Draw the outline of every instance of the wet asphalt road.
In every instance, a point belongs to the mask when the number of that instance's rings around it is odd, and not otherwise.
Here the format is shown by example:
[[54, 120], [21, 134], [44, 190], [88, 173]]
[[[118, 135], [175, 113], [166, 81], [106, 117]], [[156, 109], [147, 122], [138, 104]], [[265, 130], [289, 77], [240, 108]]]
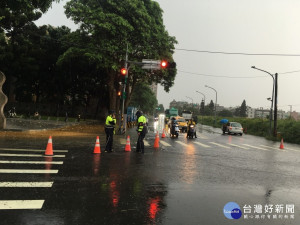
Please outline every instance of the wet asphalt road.
[[[35, 132], [2, 132], [0, 140], [0, 184], [19, 182], [53, 182], [52, 187], [0, 187], [0, 202], [6, 200], [45, 200], [39, 209], [0, 209], [1, 224], [31, 224], [65, 224], [69, 225], [82, 224], [165, 224], [169, 225], [182, 224], [300, 224], [300, 146], [284, 143], [285, 150], [279, 150], [279, 144], [261, 138], [248, 135], [239, 136], [233, 135], [222, 135], [217, 128], [209, 132], [205, 129], [198, 131], [198, 139], [187, 140], [184, 133], [177, 138], [160, 138], [160, 146], [157, 150], [153, 148], [155, 133], [151, 132], [146, 136], [145, 154], [135, 153], [136, 135], [134, 129], [129, 130], [128, 134], [115, 136], [113, 153], [104, 153], [105, 137], [101, 129], [97, 130], [93, 125], [81, 126], [76, 125], [62, 130]], [[235, 202], [241, 207], [242, 217], [236, 220], [227, 219], [222, 211], [228, 202]], [[54, 156], [63, 155], [66, 157], [42, 157], [50, 133], [53, 137]], [[40, 174], [8, 172], [7, 169], [39, 169], [47, 172]], [[93, 154], [96, 135], [100, 135], [101, 154]], [[127, 135], [130, 135], [132, 152], [124, 152]], [[44, 161], [44, 164], [31, 164], [17, 163], [14, 161]], [[263, 205], [262, 213], [254, 213], [254, 205]], [[274, 211], [265, 214], [265, 205], [273, 205]], [[275, 205], [283, 205], [284, 212], [275, 213]], [[294, 213], [286, 213], [286, 205], [294, 205]], [[251, 206], [251, 213], [245, 213], [245, 206]], [[9, 156], [4, 154], [24, 154], [21, 156]], [[40, 156], [24, 156], [23, 155], [36, 154]], [[41, 152], [28, 151], [41, 149]], [[57, 173], [49, 173], [53, 170], [58, 170]], [[60, 152], [56, 150], [67, 150], [67, 152]], [[54, 164], [62, 161], [64, 164]]]

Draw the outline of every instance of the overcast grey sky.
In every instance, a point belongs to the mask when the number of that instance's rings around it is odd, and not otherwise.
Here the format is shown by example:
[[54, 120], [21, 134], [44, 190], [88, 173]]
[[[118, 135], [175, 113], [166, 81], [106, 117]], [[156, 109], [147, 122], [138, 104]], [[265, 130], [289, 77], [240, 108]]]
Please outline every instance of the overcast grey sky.
[[[158, 90], [158, 102], [163, 104], [167, 109], [171, 100], [192, 102], [189, 98], [192, 98], [194, 103], [199, 103], [203, 96], [195, 91], [202, 92], [206, 97], [206, 104], [211, 100], [215, 101], [216, 95], [213, 90], [205, 87], [207, 85], [216, 89], [218, 97], [217, 103], [226, 107], [240, 106], [243, 100], [246, 100], [246, 104], [252, 107], [259, 107], [270, 108], [270, 102], [266, 99], [272, 95], [272, 78], [268, 74], [252, 69], [252, 65], [272, 73], [278, 73], [278, 108], [287, 111], [291, 110], [288, 105], [292, 105], [292, 109], [300, 112], [300, 16], [299, 12], [300, 6], [300, 0], [184, 0], [157, 0], [164, 12], [163, 17], [166, 28], [171, 36], [175, 36], [178, 42], [174, 56], [178, 71], [174, 84], [169, 93], [164, 92], [161, 86]], [[66, 25], [74, 30], [77, 26], [65, 18], [63, 6], [66, 0], [58, 4], [53, 4], [53, 8], [38, 21], [37, 25], [48, 24], [56, 26]], [[299, 56], [269, 56], [247, 55], [215, 54], [179, 50], [181, 49], [218, 52], [261, 54], [294, 54]], [[285, 72], [298, 71], [291, 73]]]

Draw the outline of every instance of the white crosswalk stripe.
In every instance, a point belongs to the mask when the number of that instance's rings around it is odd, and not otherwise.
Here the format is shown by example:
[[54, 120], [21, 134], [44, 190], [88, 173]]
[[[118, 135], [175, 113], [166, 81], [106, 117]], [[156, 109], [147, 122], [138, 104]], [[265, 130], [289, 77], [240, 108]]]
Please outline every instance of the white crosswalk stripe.
[[234, 147], [245, 149], [250, 149], [248, 148], [243, 146], [237, 145], [231, 143], [227, 143], [230, 145]]
[[276, 148], [271, 146], [261, 145], [260, 146], [262, 147], [271, 149], [276, 150], [285, 151], [287, 150], [281, 149], [278, 148], [280, 147]]
[[58, 170], [46, 170], [48, 169], [41, 170], [35, 169], [37, 170], [33, 169], [0, 169], [0, 173], [17, 173], [34, 174], [45, 174], [54, 173], [58, 173]]
[[54, 182], [0, 182], [0, 187], [52, 187], [53, 183]]
[[207, 137], [202, 134], [199, 134], [197, 131], [197, 137], [201, 139], [209, 139]]
[[180, 141], [177, 141], [175, 142], [186, 147], [188, 147], [188, 144], [186, 144]]
[[211, 146], [198, 142], [193, 142], [198, 145], [206, 148], [210, 148]]
[[[5, 148], [0, 148], [0, 150], [9, 151], [20, 151], [35, 152], [45, 152], [45, 150], [33, 149], [21, 149]], [[54, 153], [58, 152], [62, 153], [66, 153], [69, 151], [67, 150], [53, 150]]]
[[230, 149], [230, 147], [223, 145], [222, 145], [218, 143], [212, 142], [208, 142], [210, 143], [223, 148]]
[[242, 145], [248, 146], [248, 147], [257, 149], [262, 150], [269, 151], [271, 150], [259, 147], [246, 144], [244, 144]]
[[52, 162], [44, 161], [10, 161], [0, 160], [0, 165], [1, 163], [4, 164], [63, 164], [63, 161], [50, 161]]
[[0, 209], [4, 210], [15, 209], [41, 209], [44, 203], [44, 200], [1, 200], [0, 203]]
[[145, 140], [144, 141], [144, 146], [150, 146], [149, 142]]
[[170, 144], [166, 142], [161, 140], [160, 143], [165, 146], [168, 147], [172, 146]]
[[[68, 152], [68, 150], [55, 150], [53, 156], [47, 156], [43, 154], [32, 154], [32, 152], [45, 152], [45, 150], [31, 149], [26, 149], [0, 148], [1, 153], [0, 154], [1, 159], [0, 164], [7, 164], [6, 167], [15, 165], [15, 164], [28, 166], [33, 165], [44, 165], [39, 169], [30, 169], [26, 168], [20, 169], [16, 169], [10, 168], [6, 169], [0, 169], [0, 174], [19, 174], [12, 177], [17, 176], [18, 180], [24, 175], [21, 174], [57, 174], [59, 170], [57, 169], [51, 169], [51, 165], [62, 165], [64, 161], [55, 161], [54, 158], [64, 158], [66, 155], [58, 155], [55, 153], [62, 152]], [[20, 191], [26, 190], [26, 194], [30, 192], [28, 188], [52, 188], [54, 181], [48, 181], [38, 182], [30, 180], [30, 181], [4, 181], [6, 180], [0, 182], [0, 192], [2, 192], [8, 188], [20, 188], [19, 192]], [[4, 200], [0, 200], [0, 210], [6, 210], [29, 209], [42, 209], [45, 200], [41, 199], [35, 200], [11, 200], [8, 199]], [[16, 160], [14, 159], [18, 157], [22, 157], [35, 158], [39, 157], [43, 159], [37, 160]], [[7, 157], [12, 157], [13, 160], [3, 160]], [[29, 154], [24, 153], [28, 152]]]
[[[14, 154], [6, 153], [8, 154], [4, 153], [0, 153], [0, 156], [13, 157], [45, 157], [45, 155], [37, 154]], [[54, 156], [50, 156], [53, 157], [65, 157], [65, 155], [52, 155]]]

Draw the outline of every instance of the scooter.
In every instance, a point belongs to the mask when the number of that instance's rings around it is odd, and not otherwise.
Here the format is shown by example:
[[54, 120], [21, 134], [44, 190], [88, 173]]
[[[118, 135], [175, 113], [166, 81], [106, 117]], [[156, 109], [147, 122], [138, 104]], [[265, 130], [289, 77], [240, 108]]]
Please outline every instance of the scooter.
[[176, 122], [175, 124], [172, 124], [170, 131], [170, 137], [176, 136], [176, 138], [178, 138], [180, 130], [179, 131], [179, 126]]
[[191, 138], [193, 139], [195, 135], [195, 125], [191, 124], [190, 126], [189, 124], [189, 128], [187, 133], [187, 137], [188, 139]]

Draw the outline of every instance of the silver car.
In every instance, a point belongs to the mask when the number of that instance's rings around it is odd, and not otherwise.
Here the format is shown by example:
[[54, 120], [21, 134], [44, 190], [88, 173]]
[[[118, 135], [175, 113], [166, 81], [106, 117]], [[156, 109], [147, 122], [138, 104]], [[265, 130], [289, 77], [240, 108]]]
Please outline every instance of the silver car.
[[241, 124], [237, 122], [229, 122], [229, 124], [227, 126], [226, 130], [228, 133], [229, 134], [240, 134], [242, 137], [243, 133], [243, 128]]

